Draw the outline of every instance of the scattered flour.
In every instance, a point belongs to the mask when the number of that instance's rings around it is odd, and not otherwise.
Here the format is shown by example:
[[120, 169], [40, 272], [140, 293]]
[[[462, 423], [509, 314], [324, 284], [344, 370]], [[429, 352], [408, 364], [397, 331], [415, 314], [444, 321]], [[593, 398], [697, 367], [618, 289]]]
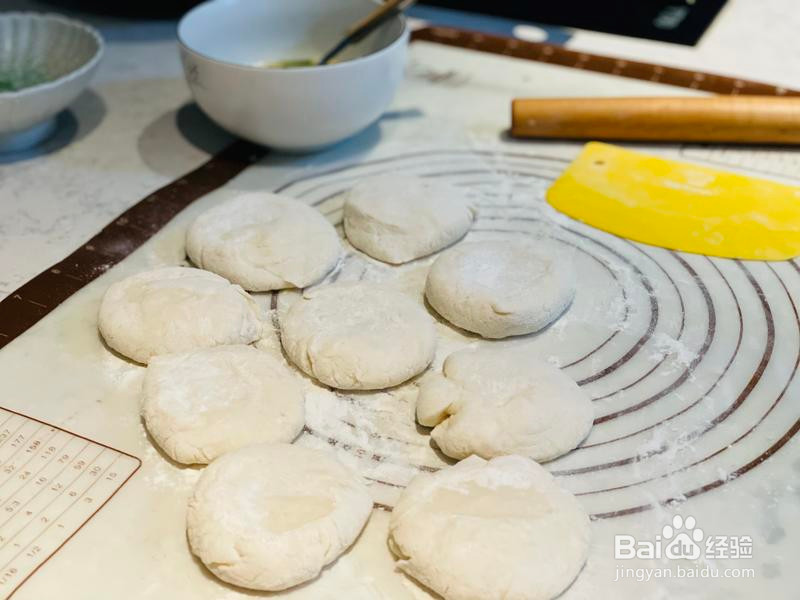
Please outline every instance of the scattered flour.
[[666, 357], [672, 358], [677, 363], [684, 367], [689, 367], [697, 357], [697, 353], [692, 350], [680, 341], [663, 332], [653, 334], [652, 343], [655, 351], [648, 356], [650, 361], [657, 362]]

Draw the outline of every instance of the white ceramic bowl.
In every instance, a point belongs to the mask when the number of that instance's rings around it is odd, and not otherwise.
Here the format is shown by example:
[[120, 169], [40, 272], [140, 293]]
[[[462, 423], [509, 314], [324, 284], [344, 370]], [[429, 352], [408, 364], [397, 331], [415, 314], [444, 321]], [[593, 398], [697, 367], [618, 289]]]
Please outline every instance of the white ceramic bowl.
[[21, 150], [37, 143], [49, 135], [55, 129], [55, 115], [66, 107], [85, 89], [101, 58], [104, 43], [96, 30], [80, 22], [53, 14], [8, 12], [0, 14], [0, 152]]
[[208, 116], [224, 128], [246, 139], [279, 149], [298, 152], [315, 150], [352, 136], [375, 121], [388, 107], [402, 78], [409, 34], [403, 16], [395, 17], [360, 43], [344, 52], [334, 65], [284, 69], [261, 66], [287, 59], [317, 59], [338, 41], [348, 26], [375, 8], [374, 0], [213, 0], [198, 6], [184, 16], [178, 27], [181, 56], [186, 77], [196, 102]]

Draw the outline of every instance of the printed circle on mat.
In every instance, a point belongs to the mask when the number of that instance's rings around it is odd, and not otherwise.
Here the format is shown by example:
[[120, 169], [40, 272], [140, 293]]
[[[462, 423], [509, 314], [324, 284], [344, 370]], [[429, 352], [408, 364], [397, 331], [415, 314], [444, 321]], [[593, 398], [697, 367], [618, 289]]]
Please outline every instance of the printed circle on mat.
[[[334, 223], [340, 222], [348, 189], [364, 178], [389, 172], [408, 174], [468, 188], [478, 203], [478, 214], [464, 242], [485, 241], [544, 240], [571, 257], [581, 289], [562, 318], [531, 337], [485, 340], [440, 323], [438, 346], [443, 352], [433, 363], [464, 347], [525, 344], [533, 357], [552, 357], [594, 402], [595, 422], [589, 435], [576, 449], [548, 463], [547, 468], [579, 498], [595, 519], [614, 519], [676, 502], [691, 504], [706, 493], [737, 486], [738, 475], [770, 465], [769, 457], [786, 450], [799, 433], [800, 405], [791, 402], [791, 392], [800, 380], [800, 303], [794, 291], [800, 283], [800, 266], [793, 261], [778, 263], [748, 263], [673, 252], [624, 240], [559, 215], [545, 202], [544, 193], [570, 160], [530, 149], [464, 148], [452, 147], [380, 154], [336, 169], [301, 173], [278, 190], [313, 204]], [[391, 508], [413, 475], [446, 467], [446, 461], [432, 448], [429, 434], [417, 428], [414, 418], [417, 381], [385, 391], [354, 394], [319, 392], [319, 406], [310, 408], [301, 443], [333, 444], [335, 451], [348, 456], [372, 482], [370, 490], [378, 503]], [[411, 284], [408, 292], [421, 295], [430, 262], [428, 258], [391, 268], [354, 253], [346, 255], [342, 269], [324, 280]], [[288, 304], [280, 294], [278, 306]], [[692, 451], [684, 452], [690, 439]]]
[[240, 287], [215, 274], [199, 269], [180, 267], [166, 267], [136, 274], [111, 285], [106, 292], [100, 306], [98, 324], [100, 332], [108, 345], [121, 354], [141, 363], [147, 363], [153, 356], [227, 344], [248, 344], [258, 339], [263, 331], [255, 301]]
[[205, 464], [225, 453], [250, 444], [265, 442], [291, 442], [300, 432], [304, 424], [304, 401], [302, 392], [286, 364], [269, 354], [251, 346], [230, 345], [154, 357], [150, 362], [144, 375], [142, 413], [147, 429], [163, 451], [175, 461], [185, 464]]
[[423, 307], [398, 290], [372, 284], [342, 283], [306, 290], [281, 320], [281, 340], [287, 355], [300, 369], [323, 383], [339, 389], [364, 390], [388, 388], [404, 382], [424, 370], [433, 359], [436, 346], [436, 339], [433, 320]]
[[246, 588], [267, 591], [283, 590], [312, 579], [318, 575], [324, 566], [335, 560], [355, 541], [370, 515], [373, 503], [368, 490], [361, 477], [335, 459], [331, 453], [290, 444], [258, 444], [225, 454], [210, 464], [203, 472], [189, 501], [187, 513], [187, 533], [192, 552], [221, 580]]
[[570, 262], [555, 256], [544, 244], [526, 240], [490, 241], [464, 243], [442, 254], [433, 264], [426, 282], [425, 294], [428, 301], [439, 314], [455, 325], [488, 338], [502, 338], [535, 332], [550, 324], [564, 312], [575, 295], [575, 279]]
[[587, 559], [590, 537], [589, 517], [574, 496], [560, 487], [548, 472], [532, 460], [519, 456], [510, 455], [487, 460], [473, 456], [434, 474], [418, 474], [403, 492], [392, 513], [389, 526], [389, 546], [399, 559], [398, 568], [449, 600], [471, 600], [477, 598], [512, 598], [522, 600], [549, 600], [563, 592], [577, 576]]
[[249, 193], [225, 202], [206, 211], [197, 217], [188, 230], [186, 244], [187, 254], [196, 266], [215, 272], [251, 291], [266, 291], [296, 287], [302, 288], [317, 282], [335, 267], [341, 254], [341, 245], [334, 227], [315, 209], [295, 199], [269, 193]]

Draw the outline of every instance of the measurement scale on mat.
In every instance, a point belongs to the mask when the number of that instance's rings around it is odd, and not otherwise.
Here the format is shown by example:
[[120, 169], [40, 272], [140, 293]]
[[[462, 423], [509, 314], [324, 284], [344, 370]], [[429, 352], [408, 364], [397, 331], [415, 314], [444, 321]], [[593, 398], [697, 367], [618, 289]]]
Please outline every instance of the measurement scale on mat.
[[121, 487], [142, 463], [137, 458], [49, 424], [0, 408], [0, 598], [7, 598], [94, 515]]

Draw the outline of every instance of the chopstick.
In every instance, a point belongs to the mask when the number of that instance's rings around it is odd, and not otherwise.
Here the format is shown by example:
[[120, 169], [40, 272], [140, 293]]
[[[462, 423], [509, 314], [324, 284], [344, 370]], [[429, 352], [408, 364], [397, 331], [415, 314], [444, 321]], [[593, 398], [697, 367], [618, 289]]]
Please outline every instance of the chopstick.
[[331, 59], [348, 46], [352, 44], [360, 41], [385, 22], [410, 6], [414, 4], [415, 0], [389, 0], [378, 7], [371, 13], [356, 23], [348, 29], [344, 38], [321, 58], [318, 64], [321, 65], [327, 64]]

